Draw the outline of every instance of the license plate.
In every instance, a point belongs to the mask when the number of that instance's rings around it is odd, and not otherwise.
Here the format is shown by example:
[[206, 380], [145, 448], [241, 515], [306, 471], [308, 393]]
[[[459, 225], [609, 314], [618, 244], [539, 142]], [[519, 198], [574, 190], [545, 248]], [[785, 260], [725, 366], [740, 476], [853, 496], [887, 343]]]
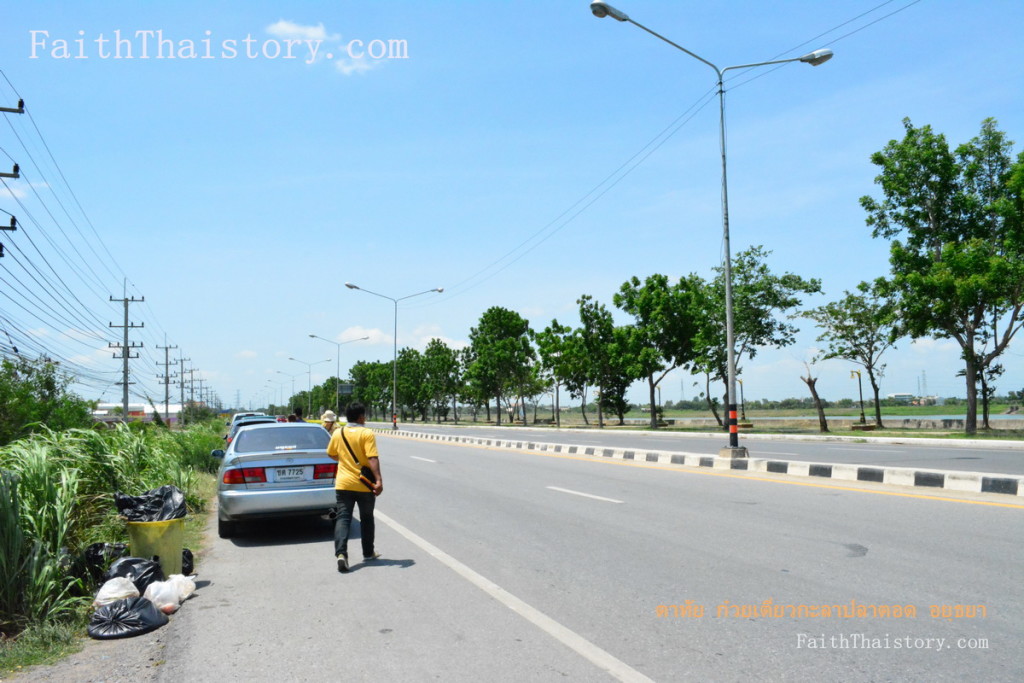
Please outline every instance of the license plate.
[[307, 479], [306, 472], [304, 467], [289, 467], [285, 468], [277, 468], [276, 473], [275, 480], [279, 482], [296, 481], [303, 481]]

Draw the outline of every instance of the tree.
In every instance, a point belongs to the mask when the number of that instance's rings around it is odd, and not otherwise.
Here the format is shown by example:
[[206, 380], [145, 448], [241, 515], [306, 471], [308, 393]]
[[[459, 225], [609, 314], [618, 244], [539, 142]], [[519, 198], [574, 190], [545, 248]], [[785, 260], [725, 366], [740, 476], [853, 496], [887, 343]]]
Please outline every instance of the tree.
[[405, 409], [408, 408], [414, 421], [418, 414], [423, 421], [427, 420], [431, 397], [427, 386], [425, 368], [422, 354], [415, 349], [407, 347], [399, 350], [397, 362], [398, 378], [398, 396], [401, 404], [397, 407], [404, 421], [406, 414]]
[[801, 380], [807, 384], [809, 390], [818, 416], [819, 424], [819, 428], [822, 433], [829, 432], [827, 421], [822, 403], [816, 389], [816, 385], [818, 378], [812, 376], [810, 364], [805, 363], [805, 367], [807, 372], [807, 376], [801, 376]]
[[391, 363], [369, 362], [359, 361], [351, 368], [350, 373], [354, 386], [351, 401], [362, 403], [370, 409], [372, 418], [377, 418], [379, 409], [381, 415], [387, 415], [391, 400], [393, 372]]
[[[535, 340], [537, 344], [542, 366], [550, 372], [557, 386], [565, 385], [572, 398], [582, 399], [585, 403], [586, 374], [584, 370], [585, 364], [585, 356], [579, 336], [571, 327], [561, 325], [556, 319], [541, 332], [535, 334]], [[583, 417], [586, 422], [586, 414], [584, 409]]]
[[86, 427], [92, 423], [92, 411], [95, 404], [67, 391], [72, 379], [60, 371], [58, 364], [46, 358], [32, 360], [20, 357], [14, 359], [6, 358], [0, 361], [0, 446], [45, 428], [57, 431], [77, 427]]
[[530, 343], [531, 332], [528, 321], [515, 312], [495, 305], [482, 315], [477, 327], [471, 328], [470, 339], [475, 359], [472, 366], [471, 375], [485, 396], [495, 396], [497, 404], [497, 422], [501, 423], [502, 399], [514, 394], [525, 383], [527, 369], [536, 355]]
[[441, 340], [435, 338], [430, 341], [422, 356], [425, 389], [438, 421], [447, 416], [449, 398], [454, 406], [460, 380], [458, 352], [449, 347]]
[[658, 428], [658, 417], [654, 409], [656, 390], [659, 384], [669, 372], [692, 362], [696, 356], [694, 343], [697, 333], [706, 322], [702, 318], [707, 306], [702, 302], [705, 291], [704, 282], [694, 274], [680, 280], [676, 285], [670, 285], [667, 276], [656, 274], [647, 277], [643, 285], [636, 276], [624, 283], [613, 299], [614, 305], [633, 316], [635, 332], [633, 339], [634, 349], [631, 357], [634, 365], [633, 374], [648, 381], [651, 410], [651, 429]]
[[815, 361], [836, 358], [849, 361], [863, 366], [868, 375], [874, 398], [876, 426], [882, 427], [879, 379], [883, 376], [885, 365], [880, 363], [881, 355], [894, 344], [898, 320], [895, 306], [891, 299], [883, 294], [883, 285], [861, 282], [857, 287], [858, 293], [845, 292], [842, 299], [805, 312], [801, 315], [815, 321], [822, 330], [817, 340], [825, 342], [826, 347], [815, 357]]
[[[821, 292], [820, 280], [803, 278], [792, 273], [774, 274], [765, 262], [770, 252], [759, 246], [753, 246], [737, 254], [733, 260], [733, 305], [736, 372], [738, 376], [744, 355], [752, 360], [760, 347], [781, 348], [793, 344], [798, 329], [781, 316], [803, 303], [800, 295]], [[716, 267], [716, 278], [706, 285], [704, 301], [707, 307], [702, 327], [694, 341], [697, 353], [694, 368], [724, 382], [726, 396], [728, 391], [727, 339], [725, 320], [725, 295], [724, 268]]]
[[882, 201], [867, 196], [860, 198], [874, 237], [890, 239], [891, 290], [900, 297], [901, 331], [915, 339], [927, 336], [954, 339], [960, 347], [967, 392], [966, 434], [977, 433], [977, 386], [983, 373], [1002, 354], [1021, 327], [1024, 294], [1024, 152], [1013, 163], [1011, 145], [992, 118], [984, 121], [979, 135], [951, 152], [944, 136], [933, 132], [930, 126], [916, 128], [905, 118], [903, 140], [892, 140], [870, 160], [882, 170], [874, 181], [882, 187]]

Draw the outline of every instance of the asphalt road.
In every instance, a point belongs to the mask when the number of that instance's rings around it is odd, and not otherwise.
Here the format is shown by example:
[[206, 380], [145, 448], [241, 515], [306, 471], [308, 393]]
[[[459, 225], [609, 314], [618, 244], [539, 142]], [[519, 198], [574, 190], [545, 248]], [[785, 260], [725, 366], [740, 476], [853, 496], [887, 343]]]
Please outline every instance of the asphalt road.
[[[829, 441], [816, 437], [793, 437], [758, 435], [741, 435], [741, 444], [748, 448], [750, 457], [836, 464], [852, 464], [1024, 475], [1024, 442], [985, 443], [952, 441], [942, 445], [915, 443], [908, 438], [896, 443]], [[419, 423], [404, 423], [399, 426], [404, 430], [429, 433], [446, 433], [502, 439], [528, 439], [541, 442], [696, 453], [713, 455], [728, 442], [727, 435], [704, 435], [695, 433], [570, 429], [515, 427], [454, 426]], [[376, 427], [390, 426], [379, 422]]]
[[[155, 669], [158, 681], [291, 680], [488, 681], [713, 680], [937, 681], [953, 680], [1019, 681], [1024, 675], [1019, 649], [1024, 625], [1024, 591], [1018, 571], [1024, 561], [1024, 506], [981, 494], [918, 496], [875, 485], [845, 486], [555, 455], [543, 455], [380, 436], [379, 441], [386, 489], [378, 504], [378, 548], [386, 559], [345, 574], [336, 573], [329, 526], [295, 521], [261, 525], [237, 540], [214, 539], [198, 566], [202, 586], [166, 628], [165, 663]], [[851, 604], [868, 609], [883, 605], [914, 606], [914, 618], [792, 616], [789, 609]], [[985, 616], [933, 618], [932, 605], [983, 605]], [[677, 616], [687, 605], [704, 607], [703, 616]], [[761, 615], [767, 601], [783, 615]], [[756, 605], [758, 616], [731, 610]], [[359, 559], [359, 540], [353, 540], [349, 555]]]

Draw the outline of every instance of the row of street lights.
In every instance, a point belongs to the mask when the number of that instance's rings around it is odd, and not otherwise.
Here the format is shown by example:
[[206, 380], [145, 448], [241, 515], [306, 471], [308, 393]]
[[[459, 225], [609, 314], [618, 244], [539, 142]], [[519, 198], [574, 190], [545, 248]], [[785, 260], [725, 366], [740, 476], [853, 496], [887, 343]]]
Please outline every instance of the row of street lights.
[[441, 293], [445, 290], [439, 287], [397, 298], [392, 297], [365, 289], [346, 281], [345, 286], [350, 289], [362, 291], [375, 296], [387, 299], [393, 302], [394, 306], [394, 331], [393, 340], [394, 344], [393, 365], [392, 417], [392, 426], [393, 430], [397, 430], [397, 336], [398, 312], [398, 302], [407, 299], [429, 293]]
[[[347, 288], [357, 290], [392, 301], [394, 306], [393, 364], [392, 411], [392, 429], [397, 431], [397, 342], [398, 302], [407, 299], [429, 293], [442, 293], [444, 289], [439, 287], [397, 298], [392, 297], [365, 289], [351, 283], [344, 283]], [[342, 345], [355, 342], [368, 340], [370, 336], [339, 342], [314, 334], [308, 334], [310, 338], [318, 339], [336, 345], [336, 409], [340, 409], [340, 358]], [[332, 359], [309, 362], [289, 356], [289, 360], [305, 365], [307, 369], [307, 414], [311, 414], [312, 410], [311, 397], [311, 370], [313, 366], [328, 362]], [[283, 374], [292, 378], [292, 395], [295, 395], [294, 378], [304, 373], [298, 373], [294, 375], [278, 370], [278, 374]]]
[[[725, 117], [724, 76], [728, 71], [795, 62], [817, 66], [831, 59], [833, 55], [831, 50], [821, 49], [793, 58], [720, 67], [630, 18], [627, 14], [615, 8], [602, 0], [593, 0], [590, 5], [591, 13], [598, 18], [610, 17], [620, 22], [630, 23], [712, 68], [717, 75], [717, 92], [719, 100], [719, 130], [720, 134], [722, 226], [723, 234], [723, 263], [725, 286], [727, 365], [727, 424], [729, 431], [729, 445], [720, 451], [720, 457], [746, 457], [748, 451], [738, 443], [737, 386], [734, 322], [734, 303], [729, 221]], [[397, 298], [367, 290], [351, 283], [344, 283], [347, 288], [357, 290], [392, 301], [394, 305], [394, 344], [393, 367], [392, 416], [393, 429], [397, 429], [397, 335], [398, 301], [433, 292], [443, 292], [443, 288], [436, 288]], [[293, 358], [289, 359], [306, 365], [311, 391], [311, 366], [328, 360], [309, 363]], [[340, 358], [340, 345], [347, 342], [336, 342], [311, 334], [310, 337], [338, 344]]]
[[817, 66], [829, 60], [833, 55], [832, 50], [822, 49], [794, 58], [738, 65], [721, 68], [709, 61], [630, 18], [627, 14], [600, 0], [593, 0], [590, 6], [591, 12], [598, 18], [610, 17], [620, 22], [630, 23], [712, 68], [716, 72], [720, 111], [721, 195], [723, 230], [723, 252], [725, 286], [727, 365], [727, 424], [729, 431], [729, 446], [720, 450], [719, 456], [734, 458], [747, 456], [747, 448], [739, 446], [736, 393], [737, 380], [736, 371], [734, 324], [734, 302], [732, 284], [732, 270], [730, 246], [726, 156], [724, 81], [724, 74], [729, 71], [792, 62], [800, 62]]

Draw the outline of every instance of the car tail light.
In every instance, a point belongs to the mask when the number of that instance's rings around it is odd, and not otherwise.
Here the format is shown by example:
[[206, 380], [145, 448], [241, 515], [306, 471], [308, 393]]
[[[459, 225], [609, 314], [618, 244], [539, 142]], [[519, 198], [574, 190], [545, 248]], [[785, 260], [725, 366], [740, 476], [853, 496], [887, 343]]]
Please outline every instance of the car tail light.
[[266, 476], [264, 468], [244, 468], [240, 469], [229, 469], [224, 472], [223, 481], [224, 484], [266, 483]]
[[329, 464], [320, 464], [314, 466], [314, 479], [332, 479], [336, 476], [337, 466], [336, 462]]

